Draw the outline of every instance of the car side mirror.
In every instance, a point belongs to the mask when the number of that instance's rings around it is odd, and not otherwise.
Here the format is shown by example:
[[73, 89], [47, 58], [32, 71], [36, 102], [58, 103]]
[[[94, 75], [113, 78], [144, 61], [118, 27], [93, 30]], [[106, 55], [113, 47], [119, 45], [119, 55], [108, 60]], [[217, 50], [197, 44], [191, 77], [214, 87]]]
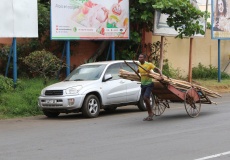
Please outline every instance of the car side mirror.
[[107, 81], [113, 78], [111, 74], [105, 74], [104, 79], [103, 77], [103, 82]]

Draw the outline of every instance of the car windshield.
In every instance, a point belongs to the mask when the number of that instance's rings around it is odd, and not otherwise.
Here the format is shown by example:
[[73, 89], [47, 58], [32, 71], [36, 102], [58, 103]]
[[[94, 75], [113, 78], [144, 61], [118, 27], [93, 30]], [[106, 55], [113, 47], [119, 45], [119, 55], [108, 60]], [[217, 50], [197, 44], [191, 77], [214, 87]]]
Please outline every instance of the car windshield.
[[64, 80], [66, 81], [80, 81], [95, 80], [99, 79], [106, 65], [104, 64], [98, 64], [96, 65], [90, 65], [80, 66], [71, 72], [69, 76], [68, 75], [66, 79]]

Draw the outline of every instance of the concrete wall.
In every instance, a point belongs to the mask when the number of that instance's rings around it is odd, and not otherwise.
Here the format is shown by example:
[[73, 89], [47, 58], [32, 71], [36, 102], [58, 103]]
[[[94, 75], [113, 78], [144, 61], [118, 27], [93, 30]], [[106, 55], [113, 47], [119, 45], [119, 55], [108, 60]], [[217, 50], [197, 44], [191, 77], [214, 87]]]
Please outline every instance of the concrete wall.
[[[204, 38], [195, 38], [193, 39], [192, 52], [192, 67], [195, 67], [200, 63], [206, 66], [212, 65], [213, 66], [218, 67], [218, 40], [212, 40], [211, 37], [211, 31], [207, 30]], [[188, 75], [189, 63], [189, 57], [190, 39], [176, 39], [173, 37], [166, 37], [167, 41], [167, 46], [165, 46], [166, 52], [165, 54], [164, 52], [164, 58], [168, 59], [171, 66], [175, 69], [179, 69], [181, 72], [182, 76], [186, 76]], [[222, 72], [230, 60], [229, 58], [230, 52], [230, 41], [226, 40], [222, 40], [221, 43], [221, 70]], [[160, 41], [160, 36], [153, 36], [152, 38], [153, 42]], [[225, 72], [230, 73], [230, 64], [225, 71]]]

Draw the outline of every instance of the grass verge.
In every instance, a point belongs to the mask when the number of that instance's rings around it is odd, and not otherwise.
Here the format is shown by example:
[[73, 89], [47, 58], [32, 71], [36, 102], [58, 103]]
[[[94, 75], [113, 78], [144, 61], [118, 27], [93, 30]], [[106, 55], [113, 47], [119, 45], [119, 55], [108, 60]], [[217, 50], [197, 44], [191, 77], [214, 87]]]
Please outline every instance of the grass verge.
[[198, 79], [194, 79], [193, 82], [194, 83], [202, 86], [206, 88], [214, 91], [220, 93], [230, 93], [230, 79], [226, 79], [222, 80], [219, 82], [216, 80], [212, 80]]
[[0, 93], [0, 119], [14, 118], [19, 117], [24, 117], [33, 116], [41, 114], [41, 112], [39, 108], [38, 107], [38, 103], [37, 101], [41, 91], [44, 87], [57, 81], [58, 80], [51, 80], [45, 85], [43, 84], [44, 80], [42, 79], [37, 78], [35, 79], [25, 79], [19, 80], [20, 82], [18, 84], [16, 89], [10, 90], [6, 92]]

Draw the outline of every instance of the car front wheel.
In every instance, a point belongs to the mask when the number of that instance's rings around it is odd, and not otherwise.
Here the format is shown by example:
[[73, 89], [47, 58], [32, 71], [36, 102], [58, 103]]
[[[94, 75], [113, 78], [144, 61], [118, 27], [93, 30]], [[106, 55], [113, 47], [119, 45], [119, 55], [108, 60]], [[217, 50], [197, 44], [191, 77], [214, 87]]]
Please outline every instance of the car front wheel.
[[100, 109], [100, 103], [98, 99], [95, 95], [89, 95], [85, 98], [82, 108], [82, 113], [85, 117], [90, 118], [95, 118], [99, 115]]

